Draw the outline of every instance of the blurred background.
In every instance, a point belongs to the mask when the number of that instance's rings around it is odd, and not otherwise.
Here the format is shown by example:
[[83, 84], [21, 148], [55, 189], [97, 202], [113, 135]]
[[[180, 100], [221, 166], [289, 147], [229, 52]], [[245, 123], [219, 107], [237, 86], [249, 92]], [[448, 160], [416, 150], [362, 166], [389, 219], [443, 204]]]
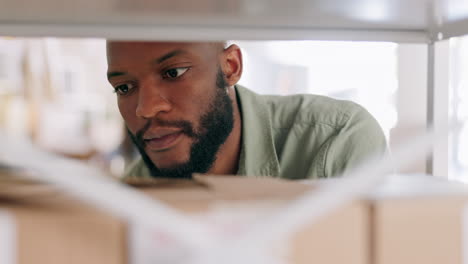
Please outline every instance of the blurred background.
[[[116, 96], [106, 79], [105, 39], [25, 38], [0, 37], [0, 129], [58, 154], [88, 162], [105, 170], [116, 177], [120, 177], [126, 168], [138, 155], [127, 137], [122, 119], [116, 106]], [[396, 144], [403, 135], [419, 130], [424, 130], [426, 125], [426, 86], [420, 84], [428, 79], [423, 70], [428, 54], [416, 44], [401, 45], [388, 42], [294, 41], [265, 41], [259, 42], [233, 41], [244, 50], [244, 75], [239, 83], [261, 94], [277, 94], [284, 95], [300, 93], [318, 94], [354, 101], [365, 107], [377, 120], [383, 129], [390, 144]], [[468, 83], [468, 63], [468, 38], [455, 38], [450, 40], [453, 68], [451, 79], [449, 108], [450, 118], [463, 121], [465, 126], [451, 135], [449, 141], [449, 165], [451, 178], [465, 179], [468, 171], [468, 89], [464, 88]], [[414, 172], [424, 172], [424, 161], [407, 170]]]

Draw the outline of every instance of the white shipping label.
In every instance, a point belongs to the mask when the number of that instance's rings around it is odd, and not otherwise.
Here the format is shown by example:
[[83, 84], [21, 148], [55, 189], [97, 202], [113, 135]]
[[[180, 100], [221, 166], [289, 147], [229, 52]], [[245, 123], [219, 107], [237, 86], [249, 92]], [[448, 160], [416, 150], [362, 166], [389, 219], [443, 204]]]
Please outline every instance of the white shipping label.
[[16, 259], [17, 255], [16, 227], [15, 222], [13, 215], [9, 212], [5, 210], [0, 210], [0, 264], [15, 264], [17, 263]]

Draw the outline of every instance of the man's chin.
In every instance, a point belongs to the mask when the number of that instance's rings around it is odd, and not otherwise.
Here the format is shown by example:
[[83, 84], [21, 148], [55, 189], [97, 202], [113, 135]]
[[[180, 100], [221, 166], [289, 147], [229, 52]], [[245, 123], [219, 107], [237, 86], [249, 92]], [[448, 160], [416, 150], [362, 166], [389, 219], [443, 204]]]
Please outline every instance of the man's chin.
[[150, 169], [150, 172], [153, 177], [157, 177], [178, 178], [191, 178], [193, 171], [189, 163], [189, 162], [185, 163], [176, 163], [178, 164], [172, 163], [167, 165], [163, 165], [163, 167], [153, 166], [151, 167], [147, 165]]

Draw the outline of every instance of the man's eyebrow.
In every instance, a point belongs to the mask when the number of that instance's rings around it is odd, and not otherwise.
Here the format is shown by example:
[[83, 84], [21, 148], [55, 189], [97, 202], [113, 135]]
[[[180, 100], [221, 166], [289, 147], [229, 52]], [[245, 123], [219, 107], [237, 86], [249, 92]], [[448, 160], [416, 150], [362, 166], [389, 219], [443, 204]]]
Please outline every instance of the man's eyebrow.
[[170, 52], [154, 60], [154, 63], [159, 64], [173, 57], [184, 53], [187, 53], [183, 50], [178, 49]]
[[107, 78], [109, 79], [113, 77], [122, 76], [127, 74], [124, 72], [108, 72], [107, 74]]
[[[158, 58], [153, 61], [154, 63], [159, 64], [175, 56], [186, 53], [186, 51], [179, 49], [167, 53]], [[115, 77], [122, 76], [128, 74], [125, 72], [121, 72], [115, 71], [117, 72], [108, 72], [107, 74], [107, 78], [109, 79], [113, 77]]]

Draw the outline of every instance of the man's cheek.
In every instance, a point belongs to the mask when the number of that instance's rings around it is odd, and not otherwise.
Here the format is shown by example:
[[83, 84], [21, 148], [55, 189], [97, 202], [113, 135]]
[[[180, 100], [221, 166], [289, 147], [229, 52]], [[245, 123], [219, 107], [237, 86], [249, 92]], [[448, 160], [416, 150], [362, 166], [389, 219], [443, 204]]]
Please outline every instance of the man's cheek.
[[127, 127], [130, 131], [132, 134], [136, 135], [137, 131], [138, 133], [139, 124], [138, 119], [135, 115], [135, 112], [130, 109], [127, 108], [129, 107], [123, 107], [119, 105], [119, 110], [122, 117]]
[[119, 96], [117, 99], [117, 103], [119, 110], [121, 114], [124, 118], [125, 119], [132, 118], [130, 117], [136, 118], [136, 111], [138, 104], [137, 100], [134, 100], [138, 97], [125, 97]]

